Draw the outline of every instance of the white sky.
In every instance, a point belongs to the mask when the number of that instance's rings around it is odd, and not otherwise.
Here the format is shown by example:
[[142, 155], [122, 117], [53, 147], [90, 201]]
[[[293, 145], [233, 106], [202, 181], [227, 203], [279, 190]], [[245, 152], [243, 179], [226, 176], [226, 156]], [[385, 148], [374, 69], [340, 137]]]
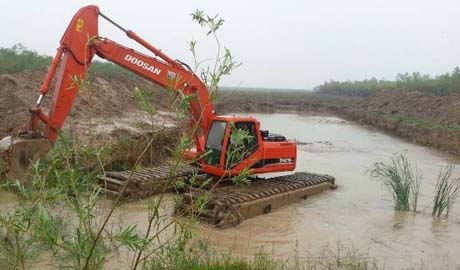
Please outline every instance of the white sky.
[[[74, 13], [81, 7], [88, 4], [97, 4], [101, 11], [125, 27], [134, 31], [170, 56], [193, 64], [187, 43], [192, 38], [198, 40], [200, 59], [206, 59], [215, 55], [214, 43], [204, 37], [204, 31], [191, 20], [190, 13], [197, 9], [202, 9], [211, 14], [219, 13], [226, 21], [219, 35], [223, 44], [228, 47], [243, 65], [229, 77], [223, 81], [223, 85], [233, 85], [278, 88], [311, 88], [329, 79], [352, 80], [372, 77], [393, 79], [397, 73], [417, 71], [434, 75], [451, 71], [456, 66], [460, 66], [460, 0], [295, 0], [285, 0], [177, 1], [173, 0], [161, 1], [133, 0], [129, 1], [99, 0], [92, 1], [46, 0], [35, 1], [17, 0], [0, 0], [0, 47], [9, 47], [19, 42], [43, 54], [53, 55], [59, 40]], [[100, 35], [119, 42], [129, 47], [140, 49], [121, 32], [101, 20]]]

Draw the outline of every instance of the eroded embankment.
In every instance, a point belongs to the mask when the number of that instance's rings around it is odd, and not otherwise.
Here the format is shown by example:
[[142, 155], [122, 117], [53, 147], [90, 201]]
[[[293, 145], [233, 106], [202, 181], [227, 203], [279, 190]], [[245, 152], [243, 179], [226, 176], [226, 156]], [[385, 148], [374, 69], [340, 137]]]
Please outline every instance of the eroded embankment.
[[[105, 146], [108, 152], [107, 161], [111, 166], [132, 165], [147, 146], [150, 145], [150, 149], [146, 152], [141, 161], [147, 165], [157, 164], [163, 160], [167, 154], [168, 149], [177, 143], [178, 137], [178, 128], [174, 114], [168, 112], [171, 105], [172, 99], [169, 94], [156, 86], [140, 78], [119, 78], [109, 79], [89, 74], [85, 87], [80, 90], [62, 130], [68, 140], [98, 147]], [[41, 83], [46, 73], [42, 71], [24, 71], [13, 75], [7, 74], [0, 75], [0, 111], [2, 115], [0, 119], [0, 138], [9, 135], [15, 135], [27, 129], [30, 117], [29, 108], [33, 107], [38, 96]], [[149, 93], [146, 97], [150, 100], [153, 107], [159, 110], [153, 117], [143, 110], [135, 94], [136, 87], [145, 93]], [[48, 112], [53, 93], [53, 84], [49, 93], [43, 100], [43, 111]]]
[[279, 91], [271, 92], [253, 91], [248, 93], [224, 94], [219, 103], [218, 108], [220, 112], [260, 112], [267, 113], [291, 111], [309, 113], [323, 113], [332, 114], [345, 119], [374, 127], [399, 137], [407, 139], [412, 142], [431, 147], [460, 156], [460, 95], [454, 94], [447, 96], [439, 96], [418, 92], [394, 91], [382, 91], [368, 98], [351, 98], [325, 95], [296, 91]]

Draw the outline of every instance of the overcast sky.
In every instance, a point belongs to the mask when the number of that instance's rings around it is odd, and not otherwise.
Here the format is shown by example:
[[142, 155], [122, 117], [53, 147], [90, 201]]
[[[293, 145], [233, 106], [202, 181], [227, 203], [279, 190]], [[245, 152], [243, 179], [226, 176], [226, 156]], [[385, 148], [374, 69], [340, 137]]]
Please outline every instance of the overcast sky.
[[[0, 0], [0, 47], [9, 47], [19, 42], [41, 53], [50, 55], [54, 54], [60, 38], [74, 13], [81, 7], [88, 4], [96, 4], [106, 14], [122, 25], [134, 31], [170, 56], [192, 64], [192, 60], [187, 43], [191, 39], [198, 39], [199, 59], [207, 59], [215, 55], [215, 47], [211, 40], [205, 38], [205, 32], [191, 20], [190, 13], [197, 9], [202, 9], [210, 14], [218, 13], [226, 20], [219, 34], [222, 43], [244, 64], [229, 77], [223, 81], [223, 85], [233, 85], [275, 88], [311, 88], [329, 79], [344, 80], [355, 80], [373, 77], [393, 79], [397, 73], [417, 71], [433, 75], [451, 71], [456, 66], [460, 66], [460, 0], [314, 0], [299, 1], [290, 0], [173, 1], [140, 0], [124, 1], [104, 0], [96, 1], [42, 0], [38, 1]], [[100, 35], [112, 39], [130, 47], [140, 49], [121, 32], [101, 20]]]

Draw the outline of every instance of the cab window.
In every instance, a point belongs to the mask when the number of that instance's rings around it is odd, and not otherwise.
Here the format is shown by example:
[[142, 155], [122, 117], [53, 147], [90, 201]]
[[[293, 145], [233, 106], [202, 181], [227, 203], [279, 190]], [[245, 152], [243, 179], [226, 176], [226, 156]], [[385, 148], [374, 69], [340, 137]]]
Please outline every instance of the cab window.
[[204, 160], [206, 164], [218, 166], [220, 162], [220, 159], [224, 142], [225, 132], [227, 124], [225, 121], [213, 121], [211, 125], [210, 131], [209, 131], [205, 147], [206, 155], [205, 153]]

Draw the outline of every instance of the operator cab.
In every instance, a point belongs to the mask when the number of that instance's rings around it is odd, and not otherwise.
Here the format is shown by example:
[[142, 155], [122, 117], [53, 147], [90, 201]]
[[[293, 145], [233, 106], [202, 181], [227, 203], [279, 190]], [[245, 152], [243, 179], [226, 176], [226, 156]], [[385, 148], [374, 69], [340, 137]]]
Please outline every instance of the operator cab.
[[[204, 160], [206, 164], [214, 166], [223, 166], [227, 169], [230, 169], [255, 152], [259, 147], [258, 137], [256, 123], [255, 119], [250, 119], [253, 121], [234, 121], [235, 119], [231, 121], [223, 119], [221, 120], [214, 120], [211, 125], [206, 142], [205, 149], [206, 153], [204, 157]], [[230, 138], [227, 141], [226, 138]]]
[[202, 165], [206, 167], [207, 171], [230, 171], [233, 175], [238, 173], [245, 168], [250, 168], [254, 173], [273, 172], [276, 166], [276, 171], [287, 171], [295, 169], [296, 149], [295, 141], [288, 141], [284, 136], [270, 133], [266, 130], [260, 130], [260, 123], [255, 118], [249, 117], [223, 116], [217, 116], [211, 123], [206, 140], [205, 147], [205, 152]]

